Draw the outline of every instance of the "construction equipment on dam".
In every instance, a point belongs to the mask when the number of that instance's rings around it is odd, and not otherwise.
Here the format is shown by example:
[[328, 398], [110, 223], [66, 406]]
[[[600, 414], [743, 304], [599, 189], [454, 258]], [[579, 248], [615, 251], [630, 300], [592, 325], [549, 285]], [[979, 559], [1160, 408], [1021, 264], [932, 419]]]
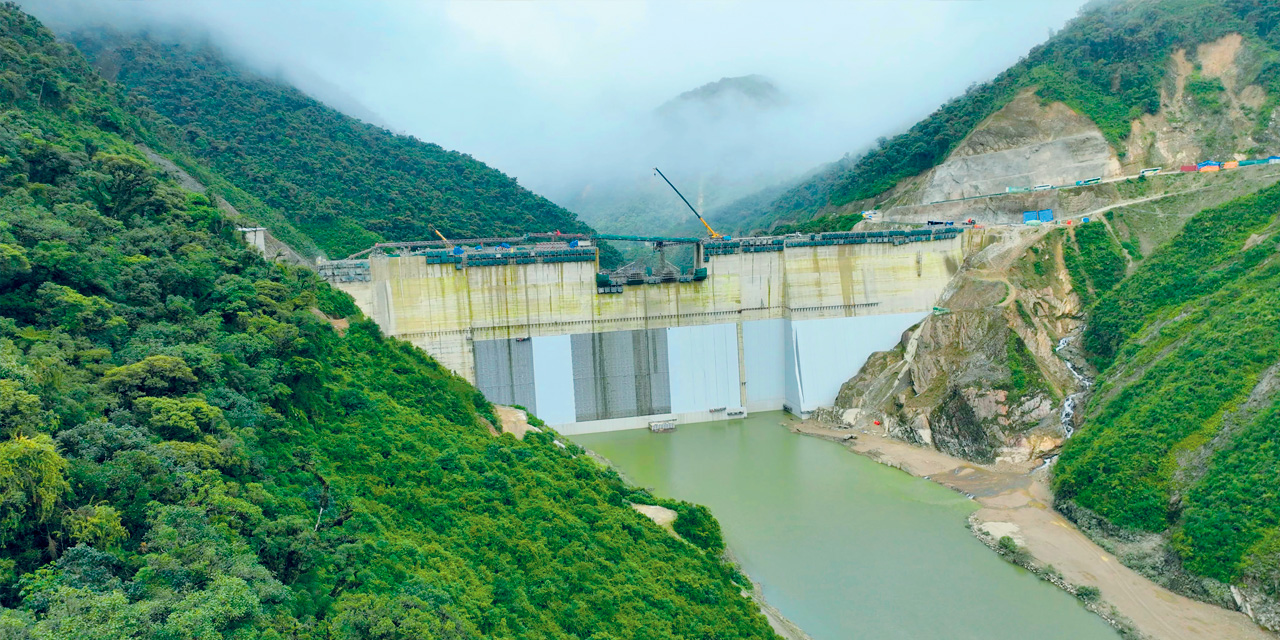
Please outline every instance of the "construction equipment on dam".
[[[708, 238], [537, 233], [511, 237], [380, 243], [347, 259], [320, 264], [319, 275], [352, 296], [365, 315], [377, 322], [385, 334], [411, 342], [478, 387], [493, 403], [523, 405], [550, 425], [566, 433], [649, 427], [651, 423], [680, 423], [744, 417], [749, 412], [786, 409], [800, 416], [832, 403], [840, 387], [874, 351], [890, 348], [906, 329], [932, 312], [939, 296], [968, 253], [979, 248], [984, 231], [945, 226], [929, 228], [737, 238]], [[599, 269], [598, 250], [601, 241], [648, 243], [653, 255], [613, 270]], [[679, 261], [663, 253], [675, 247], [682, 252]]]
[[703, 217], [688, 201], [683, 195], [659, 169], [655, 166], [654, 170], [673, 190], [694, 214], [706, 229], [710, 238], [717, 239], [723, 237], [713, 229]]

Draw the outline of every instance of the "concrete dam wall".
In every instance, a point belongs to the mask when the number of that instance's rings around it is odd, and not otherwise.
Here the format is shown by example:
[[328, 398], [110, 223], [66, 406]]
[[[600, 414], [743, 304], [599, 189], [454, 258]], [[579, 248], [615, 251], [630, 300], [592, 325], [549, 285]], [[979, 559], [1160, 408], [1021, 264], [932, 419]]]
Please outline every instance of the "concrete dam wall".
[[367, 260], [337, 262], [321, 267], [322, 276], [354, 297], [359, 307], [387, 333], [415, 344], [476, 385], [493, 403], [522, 405], [562, 432], [573, 433], [644, 427], [659, 421], [694, 422], [742, 416], [749, 411], [786, 409], [801, 416], [833, 401], [841, 384], [857, 372], [871, 352], [893, 347], [904, 330], [928, 314], [970, 247], [981, 242], [982, 232], [949, 232], [920, 241], [844, 244], [822, 241], [736, 245], [708, 243], [699, 265], [707, 270], [695, 280], [602, 287], [595, 260], [484, 260], [478, 267], [436, 256], [371, 254]]

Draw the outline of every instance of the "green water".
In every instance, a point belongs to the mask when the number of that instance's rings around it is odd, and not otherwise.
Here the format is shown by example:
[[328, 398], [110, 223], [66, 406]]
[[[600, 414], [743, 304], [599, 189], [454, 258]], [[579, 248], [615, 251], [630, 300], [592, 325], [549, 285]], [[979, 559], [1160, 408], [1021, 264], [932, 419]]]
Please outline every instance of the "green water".
[[768, 413], [734, 421], [680, 426], [675, 433], [653, 434], [644, 430], [573, 436], [575, 441], [610, 459], [630, 480], [661, 495], [708, 505], [720, 521], [727, 543], [750, 577], [762, 583], [767, 600], [817, 640], [871, 639], [948, 640], [1116, 640], [1118, 634], [1069, 595], [1000, 559], [969, 534], [964, 522], [977, 505], [957, 493], [851, 453], [834, 443], [790, 433], [779, 424], [790, 418], [781, 413]]

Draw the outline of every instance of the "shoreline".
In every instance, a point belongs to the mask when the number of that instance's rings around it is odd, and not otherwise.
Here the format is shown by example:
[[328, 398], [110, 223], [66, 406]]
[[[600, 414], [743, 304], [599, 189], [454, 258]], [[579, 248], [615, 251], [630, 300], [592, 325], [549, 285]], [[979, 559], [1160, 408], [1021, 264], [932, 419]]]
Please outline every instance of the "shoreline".
[[[722, 559], [731, 564], [750, 580], [752, 587], [750, 591], [745, 590], [741, 592], [743, 596], [753, 601], [774, 632], [784, 640], [815, 640], [798, 625], [785, 616], [782, 612], [769, 602], [764, 595], [762, 584], [748, 575], [726, 544]], [[660, 506], [631, 503], [631, 507], [676, 538], [683, 540], [674, 530], [673, 525], [675, 518], [674, 512]], [[588, 448], [583, 447], [585, 454], [603, 466], [614, 470], [628, 485], [639, 486], [610, 460]]]
[[858, 429], [835, 429], [808, 419], [787, 426], [794, 433], [832, 441], [874, 461], [955, 490], [974, 500], [981, 507], [970, 516], [971, 532], [987, 546], [1000, 553], [995, 541], [1006, 534], [1018, 542], [1040, 569], [1032, 572], [1075, 596], [1072, 587], [1096, 587], [1102, 596], [1096, 603], [1085, 605], [1124, 635], [1126, 628], [1152, 640], [1277, 640], [1242, 613], [1224, 609], [1175, 594], [1155, 584], [1121, 564], [1119, 560], [1088, 539], [1072, 523], [1051, 508], [1052, 496], [1044, 471], [1032, 472], [1032, 462], [979, 465], [937, 451]]

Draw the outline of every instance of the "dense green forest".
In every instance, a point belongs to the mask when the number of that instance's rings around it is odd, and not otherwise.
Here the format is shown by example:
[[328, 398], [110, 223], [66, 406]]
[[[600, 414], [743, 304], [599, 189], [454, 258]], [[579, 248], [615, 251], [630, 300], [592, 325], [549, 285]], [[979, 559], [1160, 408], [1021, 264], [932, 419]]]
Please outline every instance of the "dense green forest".
[[325, 638], [332, 639], [527, 638], [773, 638], [755, 604], [740, 594], [749, 584], [718, 554], [724, 543], [706, 509], [677, 503], [679, 540], [628, 507], [628, 501], [665, 503], [633, 488], [548, 430], [519, 439], [491, 435], [492, 409], [477, 391], [414, 347], [382, 336], [351, 302], [307, 271], [268, 263], [242, 242], [233, 222], [205, 196], [184, 191], [146, 161], [133, 144], [150, 136], [123, 97], [77, 53], [12, 4], [0, 5], [0, 428], [0, 634], [7, 638]]
[[1280, 393], [1265, 375], [1280, 364], [1280, 253], [1276, 250], [1280, 222], [1280, 184], [1196, 214], [1174, 239], [1141, 262], [1133, 274], [1110, 286], [1124, 265], [1120, 250], [1101, 224], [1092, 223], [1076, 231], [1081, 266], [1072, 271], [1083, 274], [1099, 298], [1091, 309], [1083, 343], [1102, 375], [1080, 430], [1065, 445], [1053, 475], [1056, 499], [1088, 509], [1127, 530], [1169, 533], [1173, 549], [1188, 570], [1226, 582], [1248, 582], [1280, 598]]
[[[1156, 111], [1169, 55], [1176, 49], [1209, 42], [1233, 32], [1245, 34], [1260, 53], [1248, 72], [1254, 76], [1240, 80], [1262, 84], [1272, 97], [1280, 93], [1280, 5], [1271, 0], [1121, 0], [1117, 2], [1092, 2], [1065, 28], [993, 80], [973, 86], [903, 133], [882, 139], [868, 151], [840, 159], [780, 195], [771, 194], [768, 206], [763, 208], [754, 195], [717, 213], [722, 217], [750, 217], [759, 227], [775, 219], [803, 219], [829, 206], [839, 206], [880, 196], [903, 180], [940, 164], [976, 126], [1010, 102], [1021, 90], [1034, 86], [1045, 101], [1061, 101], [1093, 120], [1121, 155], [1133, 118]], [[1273, 99], [1255, 114], [1258, 123], [1268, 123], [1277, 102]]]
[[[106, 76], [130, 90], [138, 99], [173, 123], [169, 135], [192, 155], [240, 188], [282, 212], [332, 258], [344, 257], [382, 241], [433, 239], [432, 224], [453, 238], [501, 236], [534, 231], [591, 232], [572, 213], [518, 185], [515, 180], [469, 156], [388, 131], [346, 116], [293, 88], [241, 68], [206, 46], [161, 43], [146, 36], [94, 30], [73, 34], [72, 40]], [[605, 263], [614, 263], [616, 256], [608, 248]]]

